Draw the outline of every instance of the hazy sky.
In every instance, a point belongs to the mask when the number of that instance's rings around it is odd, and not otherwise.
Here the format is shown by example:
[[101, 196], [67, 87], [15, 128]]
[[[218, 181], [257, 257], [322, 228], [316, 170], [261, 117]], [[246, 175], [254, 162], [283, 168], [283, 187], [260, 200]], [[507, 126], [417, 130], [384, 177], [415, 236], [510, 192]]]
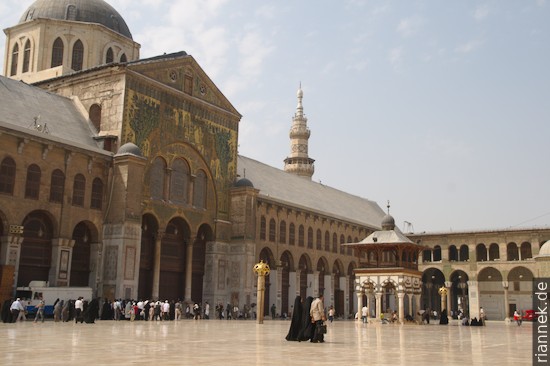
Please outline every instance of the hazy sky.
[[[400, 228], [409, 221], [416, 232], [544, 226], [550, 225], [550, 0], [445, 1], [435, 0], [412, 1], [312, 0], [308, 1], [262, 0], [107, 0], [127, 22], [135, 40], [141, 44], [141, 58], [184, 50], [193, 56], [243, 116], [240, 126], [239, 150], [241, 154], [279, 168], [290, 151], [289, 131], [296, 105], [296, 91], [301, 81], [304, 92], [304, 108], [311, 131], [309, 154], [316, 161], [314, 180], [341, 190], [376, 201], [385, 209], [386, 201], [391, 200], [391, 212]], [[4, 28], [15, 25], [32, 0], [1, 0], [0, 5], [0, 25]]]

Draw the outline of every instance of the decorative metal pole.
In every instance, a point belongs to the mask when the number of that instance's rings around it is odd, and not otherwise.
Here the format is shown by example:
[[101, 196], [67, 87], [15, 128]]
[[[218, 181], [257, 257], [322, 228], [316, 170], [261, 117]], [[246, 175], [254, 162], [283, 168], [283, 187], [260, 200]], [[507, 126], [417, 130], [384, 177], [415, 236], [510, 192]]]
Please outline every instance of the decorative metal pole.
[[445, 310], [443, 309], [447, 310], [446, 301], [447, 303], [447, 292], [448, 292], [447, 288], [443, 287], [439, 288], [438, 292], [441, 297], [441, 311]]
[[264, 314], [265, 280], [265, 276], [269, 275], [270, 271], [269, 265], [261, 260], [260, 262], [254, 265], [253, 271], [258, 275], [257, 292], [258, 309], [257, 324], [263, 324]]

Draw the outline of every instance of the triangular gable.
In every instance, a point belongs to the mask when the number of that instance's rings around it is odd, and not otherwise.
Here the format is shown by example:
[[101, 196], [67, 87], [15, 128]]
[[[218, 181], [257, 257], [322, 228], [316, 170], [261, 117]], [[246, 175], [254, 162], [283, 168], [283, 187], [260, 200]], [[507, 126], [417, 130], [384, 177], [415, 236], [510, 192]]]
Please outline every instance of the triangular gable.
[[148, 77], [165, 85], [183, 92], [236, 115], [241, 116], [240, 114], [218, 88], [200, 66], [193, 57], [183, 52], [179, 52], [173, 54], [158, 56], [129, 63], [128, 68], [133, 71]]

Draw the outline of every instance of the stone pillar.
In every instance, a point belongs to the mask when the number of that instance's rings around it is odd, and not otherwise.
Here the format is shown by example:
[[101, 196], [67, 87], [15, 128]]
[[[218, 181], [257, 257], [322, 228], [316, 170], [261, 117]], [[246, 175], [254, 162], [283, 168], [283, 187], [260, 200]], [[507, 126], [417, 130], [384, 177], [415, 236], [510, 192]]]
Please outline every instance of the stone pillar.
[[163, 237], [164, 233], [163, 231], [158, 231], [155, 241], [154, 263], [153, 270], [152, 299], [159, 300], [160, 273], [162, 237]]
[[446, 301], [447, 309], [446, 307], [447, 313], [447, 315], [450, 316], [452, 311], [453, 311], [452, 307], [451, 294], [452, 283], [450, 281], [446, 281], [445, 284], [445, 286], [447, 290], [447, 297]]
[[413, 295], [414, 297], [412, 290], [409, 294], [408, 292], [409, 307], [409, 311], [410, 315], [414, 318], [415, 316], [415, 312], [413, 308]]
[[[314, 271], [313, 274], [312, 289], [313, 297], [315, 298], [319, 296], [319, 276], [320, 272], [318, 271]], [[309, 275], [308, 277], [308, 282], [309, 280]]]
[[[193, 247], [196, 237], [191, 237], [187, 246], [185, 274], [185, 288], [184, 297], [186, 302], [190, 303], [193, 301], [191, 297], [192, 285], [192, 274], [193, 252]], [[264, 309], [259, 307], [258, 307], [259, 310]], [[265, 285], [265, 277], [264, 279], [264, 287]]]
[[382, 312], [382, 303], [381, 305], [382, 299], [382, 293], [381, 291], [377, 291], [375, 292], [376, 304], [376, 321], [380, 321], [380, 316]]
[[358, 311], [358, 315], [357, 320], [360, 321], [361, 321], [361, 317], [363, 304], [363, 296], [364, 292], [362, 289], [358, 289], [356, 293], [357, 297]]
[[68, 286], [70, 280], [70, 276], [72, 259], [72, 251], [74, 246], [75, 240], [67, 238], [58, 238], [52, 240], [52, 244], [51, 265], [48, 278], [50, 286], [57, 286], [61, 287]]
[[371, 294], [370, 290], [366, 290], [368, 291], [365, 293], [367, 301], [367, 318], [370, 318], [371, 316], [371, 302], [372, 292]]
[[400, 291], [397, 293], [398, 301], [398, 312], [399, 322], [402, 324], [404, 324], [404, 292]]
[[[13, 266], [14, 270], [13, 283], [13, 291], [14, 293], [17, 286], [17, 280], [19, 263], [21, 243], [23, 242], [23, 237], [18, 233], [16, 234], [12, 234], [8, 236], [4, 236], [0, 238], [1, 241], [0, 246], [0, 265], [4, 265]], [[22, 225], [21, 228], [22, 231]]]
[[468, 290], [469, 316], [472, 320], [474, 317], [479, 320], [479, 314], [480, 306], [482, 306], [479, 301], [479, 296], [478, 281], [468, 281]]
[[421, 291], [420, 289], [418, 293], [414, 295], [416, 313], [413, 315], [419, 324], [422, 322], [420, 316], [419, 317], [418, 312], [420, 309], [421, 295]]
[[509, 305], [508, 290], [509, 292], [509, 285], [508, 281], [504, 281], [503, 280], [502, 285], [504, 289], [504, 319], [506, 323], [510, 323]]

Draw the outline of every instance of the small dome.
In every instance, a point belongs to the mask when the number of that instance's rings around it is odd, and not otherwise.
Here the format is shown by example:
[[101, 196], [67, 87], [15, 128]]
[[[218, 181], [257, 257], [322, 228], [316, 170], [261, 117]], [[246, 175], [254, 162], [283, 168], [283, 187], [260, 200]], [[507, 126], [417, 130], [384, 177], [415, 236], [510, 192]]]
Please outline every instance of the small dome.
[[131, 33], [125, 21], [117, 11], [103, 0], [36, 0], [23, 14], [20, 19], [19, 24], [36, 19], [40, 18], [75, 21], [100, 24], [128, 38], [132, 39]]
[[539, 257], [549, 257], [550, 255], [550, 240], [548, 240], [542, 245], [539, 251]]
[[242, 178], [237, 181], [236, 181], [234, 186], [237, 187], [249, 187], [254, 188], [253, 183], [249, 180], [246, 178]]
[[382, 229], [386, 231], [395, 229], [395, 221], [393, 217], [391, 215], [387, 214], [383, 219], [381, 223]]
[[133, 143], [129, 142], [120, 147], [118, 151], [115, 156], [124, 155], [132, 155], [140, 157], [142, 157], [142, 155], [141, 151], [138, 146]]

